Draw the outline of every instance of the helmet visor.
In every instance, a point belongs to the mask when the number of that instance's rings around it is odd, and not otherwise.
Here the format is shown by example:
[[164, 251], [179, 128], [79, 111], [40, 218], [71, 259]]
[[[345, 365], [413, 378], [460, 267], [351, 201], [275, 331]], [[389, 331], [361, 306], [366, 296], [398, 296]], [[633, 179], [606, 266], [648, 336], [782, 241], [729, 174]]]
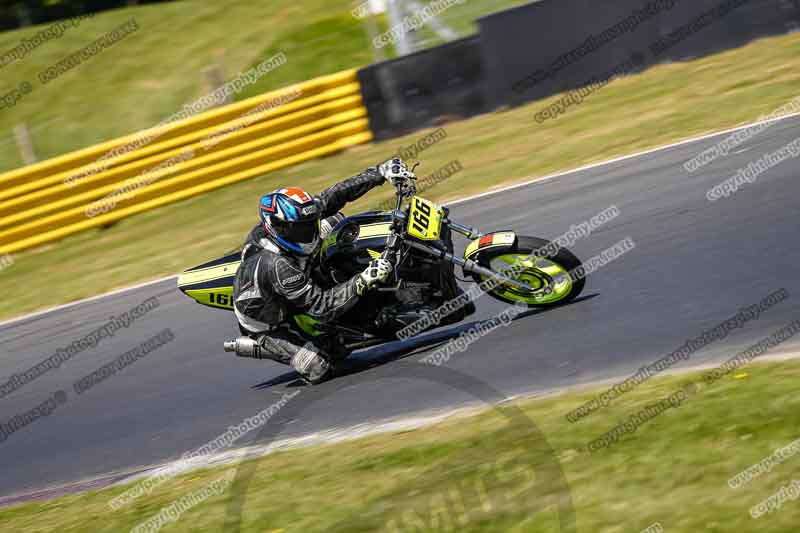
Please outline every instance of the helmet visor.
[[319, 219], [291, 222], [285, 222], [273, 217], [271, 221], [272, 226], [278, 235], [292, 243], [299, 243], [303, 244], [315, 242], [319, 235]]

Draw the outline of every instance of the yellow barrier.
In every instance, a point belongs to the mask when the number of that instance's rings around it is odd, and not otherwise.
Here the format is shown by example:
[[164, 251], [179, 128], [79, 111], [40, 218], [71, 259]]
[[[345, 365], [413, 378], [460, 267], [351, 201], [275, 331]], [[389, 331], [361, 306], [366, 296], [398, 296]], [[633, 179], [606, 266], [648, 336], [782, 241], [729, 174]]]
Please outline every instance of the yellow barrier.
[[[214, 137], [206, 137], [201, 141], [175, 148], [113, 169], [109, 171], [85, 178], [74, 187], [70, 189], [58, 175], [54, 185], [0, 204], [0, 228], [30, 216], [36, 216], [39, 211], [63, 207], [94, 196], [99, 197], [109, 191], [101, 190], [104, 185], [122, 185], [125, 178], [140, 176], [150, 170], [189, 150], [194, 151], [195, 155], [191, 162], [193, 168], [239, 155], [276, 141], [306, 135], [333, 125], [331, 119], [341, 116], [342, 112], [355, 109], [365, 113], [359, 96], [351, 96], [283, 117], [277, 120], [232, 133], [220, 144], [207, 149], [206, 141]], [[278, 128], [279, 133], [268, 134]], [[43, 202], [53, 202], [47, 206]], [[17, 217], [10, 216], [18, 213]]]
[[0, 175], [0, 188], [4, 189], [22, 183], [93, 163], [116, 148], [134, 145], [138, 141], [159, 139], [167, 140], [180, 134], [226, 122], [239, 117], [262, 103], [275, 99], [293, 90], [298, 90], [304, 95], [313, 95], [345, 84], [357, 82], [357, 71], [354, 69], [322, 77], [250, 98], [246, 100], [205, 112], [191, 118], [159, 126], [67, 154], [9, 172]]
[[0, 254], [10, 254], [66, 237], [75, 233], [89, 229], [107, 225], [132, 215], [211, 191], [215, 189], [322, 156], [326, 156], [356, 145], [370, 142], [373, 137], [371, 132], [367, 130], [361, 133], [340, 139], [333, 143], [322, 147], [295, 155], [255, 168], [250, 171], [222, 178], [185, 190], [176, 192], [168, 196], [133, 205], [127, 208], [115, 210], [107, 214], [85, 219], [81, 222], [52, 231], [45, 234], [32, 237], [4, 246], [0, 246]]
[[[154, 128], [0, 175], [0, 254], [14, 253], [50, 242], [87, 229], [103, 226], [135, 214], [187, 198], [373, 140], [354, 70], [309, 81], [207, 112], [182, 122], [168, 125], [149, 143], [100, 163], [96, 161], [110, 151], [139, 140], [153, 138]], [[66, 183], [76, 175], [83, 176], [72, 184]]]
[[[277, 108], [262, 112], [246, 119], [253, 122], [253, 126], [240, 130], [252, 136], [278, 130], [316, 118], [331, 110], [323, 104], [340, 102], [348, 96], [357, 96], [360, 105], [360, 88], [358, 83], [351, 83], [344, 86], [324, 92], [312, 97], [288, 103]], [[92, 179], [104, 173], [104, 163], [94, 163], [77, 169], [71, 169], [30, 182], [5, 189], [0, 191], [0, 215], [4, 215], [13, 204], [9, 199], [17, 199], [32, 192], [53, 186], [64, 185], [61, 191], [66, 191], [83, 188], [87, 184], [92, 184]], [[167, 141], [147, 146], [115, 159], [114, 170], [131, 161], [140, 161], [145, 157], [162, 153], [174, 148], [186, 146], [203, 139], [213, 139], [214, 135], [239, 126], [243, 119], [237, 116], [236, 120], [193, 132]], [[68, 178], [85, 172], [89, 175], [73, 182], [73, 187], [66, 187]], [[238, 141], [242, 136], [233, 136], [222, 141], [232, 144]], [[291, 91], [283, 94], [296, 94]]]

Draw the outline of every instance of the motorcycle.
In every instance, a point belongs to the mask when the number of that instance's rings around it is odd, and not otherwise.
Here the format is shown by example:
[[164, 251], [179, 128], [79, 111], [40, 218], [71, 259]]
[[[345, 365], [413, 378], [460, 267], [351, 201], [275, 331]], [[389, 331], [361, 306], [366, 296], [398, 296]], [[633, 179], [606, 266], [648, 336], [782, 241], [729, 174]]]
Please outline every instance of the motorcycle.
[[[324, 239], [315, 260], [314, 279], [320, 285], [330, 287], [353, 277], [365, 269], [372, 259], [383, 257], [392, 263], [394, 270], [391, 282], [362, 296], [355, 307], [334, 321], [322, 323], [303, 313], [294, 314], [292, 327], [306, 338], [334, 344], [338, 353], [348, 354], [353, 350], [397, 340], [399, 332], [432, 311], [463, 294], [456, 283], [455, 267], [460, 268], [469, 282], [477, 283], [480, 291], [499, 301], [536, 308], [546, 308], [564, 304], [576, 298], [583, 290], [585, 282], [581, 262], [573, 253], [544, 239], [521, 235], [513, 231], [497, 231], [486, 233], [451, 220], [449, 209], [416, 195], [415, 188], [406, 189], [397, 185], [395, 209], [388, 211], [371, 211], [344, 218]], [[240, 261], [240, 250], [187, 270], [178, 277], [178, 288], [201, 305], [232, 311], [234, 278]], [[447, 317], [426, 329], [461, 321], [470, 313], [463, 310], [473, 304], [468, 303], [447, 313]], [[470, 240], [462, 256], [454, 255], [452, 236], [454, 232]], [[236, 351], [236, 340], [224, 344], [225, 351]]]

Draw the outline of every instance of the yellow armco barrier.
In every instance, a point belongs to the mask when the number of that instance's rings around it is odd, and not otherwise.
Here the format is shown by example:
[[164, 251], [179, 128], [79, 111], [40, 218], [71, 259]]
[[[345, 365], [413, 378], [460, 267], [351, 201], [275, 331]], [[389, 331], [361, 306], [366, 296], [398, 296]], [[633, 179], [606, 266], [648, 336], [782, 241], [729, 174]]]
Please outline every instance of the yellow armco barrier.
[[[87, 229], [103, 226], [129, 216], [354, 146], [373, 140], [354, 69], [298, 84], [203, 113], [193, 118], [120, 138], [0, 175], [0, 254], [14, 253], [50, 242]], [[102, 159], [111, 151], [117, 149], [113, 157]]]
[[[248, 122], [252, 125], [226, 136], [220, 143], [229, 146], [241, 139], [240, 133], [245, 133], [250, 138], [328, 115], [343, 105], [361, 106], [359, 83], [350, 83], [341, 87], [329, 90], [314, 96], [290, 101], [283, 105], [242, 119], [237, 116], [237, 120], [212, 127], [198, 130], [170, 140], [151, 144], [113, 160], [115, 168], [132, 161], [142, 161], [145, 157], [159, 154], [174, 148], [186, 146], [199, 141], [213, 140], [215, 134], [237, 128], [240, 124]], [[98, 163], [94, 163], [77, 169], [73, 168], [33, 181], [0, 190], [0, 216], [4, 214], [8, 199], [17, 199], [32, 192], [49, 187], [61, 185], [67, 190], [66, 183], [70, 177], [86, 174], [86, 176], [72, 182], [73, 188], [81, 187], [95, 177], [101, 175], [106, 163]], [[284, 91], [284, 95], [292, 96], [301, 93], [292, 90]], [[266, 103], [274, 102], [274, 99], [265, 99]], [[4, 176], [0, 175], [0, 187]], [[96, 170], [102, 171], [93, 175]]]

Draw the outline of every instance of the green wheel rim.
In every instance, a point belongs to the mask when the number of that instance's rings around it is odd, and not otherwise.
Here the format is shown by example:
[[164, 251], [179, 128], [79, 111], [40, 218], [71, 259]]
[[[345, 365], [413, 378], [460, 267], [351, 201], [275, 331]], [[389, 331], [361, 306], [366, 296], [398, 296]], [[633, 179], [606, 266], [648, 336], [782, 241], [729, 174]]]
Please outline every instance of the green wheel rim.
[[[526, 254], [503, 254], [490, 259], [490, 268], [498, 272], [503, 272], [514, 266], [521, 266], [525, 269], [514, 279], [527, 284], [535, 289], [540, 289], [549, 285], [551, 292], [527, 293], [510, 287], [500, 286], [493, 290], [492, 293], [507, 300], [533, 305], [551, 304], [564, 299], [570, 294], [573, 286], [573, 280], [568, 270], [549, 258], [532, 257]], [[546, 276], [552, 279], [552, 283], [548, 280]]]

